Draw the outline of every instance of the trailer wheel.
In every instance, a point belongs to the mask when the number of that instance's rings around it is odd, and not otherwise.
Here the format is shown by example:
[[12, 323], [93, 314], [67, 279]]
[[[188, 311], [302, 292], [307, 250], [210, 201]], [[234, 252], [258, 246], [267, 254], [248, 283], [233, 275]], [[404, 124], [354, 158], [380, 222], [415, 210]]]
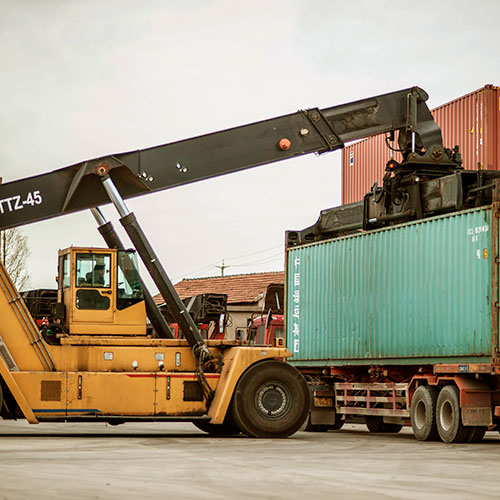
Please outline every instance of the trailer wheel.
[[222, 424], [213, 424], [204, 420], [194, 420], [192, 423], [199, 429], [211, 435], [220, 436], [232, 436], [237, 435], [241, 433], [240, 429], [237, 427], [229, 412], [228, 412]]
[[417, 388], [413, 396], [410, 410], [411, 422], [412, 427], [415, 438], [420, 441], [434, 441], [439, 439], [438, 429], [436, 423], [436, 406], [439, 390], [435, 387], [424, 385]]
[[234, 393], [231, 405], [231, 411], [235, 424], [241, 429], [243, 433], [251, 437], [268, 438], [285, 438], [295, 433], [300, 429], [308, 415], [310, 408], [310, 396], [308, 387], [301, 373], [293, 367], [280, 361], [271, 360], [260, 363], [249, 368], [239, 380]]
[[469, 430], [461, 423], [461, 412], [459, 402], [459, 392], [457, 387], [452, 385], [446, 385], [441, 390], [438, 397], [436, 407], [436, 422], [439, 435], [442, 441], [448, 443], [456, 443], [463, 442], [467, 439]]
[[389, 423], [384, 423], [384, 430], [381, 432], [390, 433], [398, 433], [402, 430], [403, 426], [404, 425], [399, 424]]
[[375, 433], [384, 432], [381, 430], [383, 427], [383, 421], [382, 417], [374, 416], [366, 416], [365, 418], [365, 422], [367, 427], [370, 432]]
[[365, 422], [367, 427], [370, 432], [375, 433], [397, 433], [401, 430], [403, 426], [399, 424], [387, 423], [383, 422], [383, 417], [379, 416], [365, 416]]
[[468, 443], [478, 443], [482, 441], [486, 432], [487, 428], [486, 426], [476, 426], [469, 428], [468, 435], [466, 439], [467, 444]]

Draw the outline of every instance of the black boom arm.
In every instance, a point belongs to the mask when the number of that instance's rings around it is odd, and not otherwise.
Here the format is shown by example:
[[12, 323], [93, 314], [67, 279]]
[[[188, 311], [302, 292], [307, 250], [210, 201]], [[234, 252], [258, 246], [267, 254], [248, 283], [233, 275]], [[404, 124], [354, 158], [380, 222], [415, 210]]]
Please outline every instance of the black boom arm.
[[306, 154], [332, 151], [343, 147], [346, 142], [390, 131], [399, 131], [400, 148], [406, 149], [412, 141], [417, 147], [427, 149], [432, 145], [442, 146], [441, 132], [425, 102], [429, 96], [422, 89], [415, 87], [325, 109], [311, 109], [189, 139], [135, 151], [107, 156], [83, 162], [44, 174], [7, 183], [0, 185], [0, 230], [83, 210], [110, 202], [101, 182], [101, 176], [109, 174], [124, 199], [128, 198]]

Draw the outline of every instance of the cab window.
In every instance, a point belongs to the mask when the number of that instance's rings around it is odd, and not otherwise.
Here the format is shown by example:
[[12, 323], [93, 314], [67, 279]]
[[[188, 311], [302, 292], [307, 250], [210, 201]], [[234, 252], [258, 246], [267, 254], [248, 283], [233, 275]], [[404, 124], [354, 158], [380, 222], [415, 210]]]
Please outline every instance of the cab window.
[[117, 281], [117, 309], [122, 310], [144, 300], [144, 295], [141, 281], [138, 270], [137, 259], [135, 252], [129, 251], [118, 251], [118, 258]]
[[62, 288], [66, 288], [70, 286], [70, 258], [69, 254], [65, 254], [62, 259]]
[[109, 297], [101, 295], [98, 290], [90, 288], [79, 288], [76, 293], [76, 305], [77, 309], [84, 310], [106, 310], [110, 309], [111, 302]]
[[265, 325], [260, 325], [258, 328], [257, 333], [256, 345], [264, 345], [265, 343]]
[[110, 288], [111, 264], [111, 254], [97, 254], [85, 253], [85, 254], [76, 254], [76, 287], [95, 288]]

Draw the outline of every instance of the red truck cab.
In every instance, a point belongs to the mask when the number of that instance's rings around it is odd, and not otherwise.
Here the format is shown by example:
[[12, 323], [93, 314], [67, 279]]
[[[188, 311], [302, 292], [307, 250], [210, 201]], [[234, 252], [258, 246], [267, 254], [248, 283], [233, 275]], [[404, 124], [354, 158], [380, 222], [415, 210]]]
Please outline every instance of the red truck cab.
[[250, 344], [259, 345], [273, 345], [276, 343], [280, 343], [284, 341], [284, 316], [281, 314], [274, 314], [272, 315], [269, 314], [265, 315], [261, 315], [252, 319], [251, 324], [248, 329], [247, 338]]

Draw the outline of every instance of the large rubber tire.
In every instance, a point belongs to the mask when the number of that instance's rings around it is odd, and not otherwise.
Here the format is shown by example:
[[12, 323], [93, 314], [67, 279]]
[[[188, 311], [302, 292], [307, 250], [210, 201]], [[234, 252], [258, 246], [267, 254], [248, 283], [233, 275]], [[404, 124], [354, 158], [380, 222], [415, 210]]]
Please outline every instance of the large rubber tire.
[[365, 416], [365, 422], [367, 427], [370, 432], [375, 433], [397, 433], [401, 430], [403, 426], [398, 424], [387, 423], [383, 422], [383, 417], [379, 416]]
[[373, 416], [366, 416], [365, 418], [365, 422], [367, 427], [370, 432], [375, 433], [381, 432], [381, 427], [383, 423], [383, 419], [381, 417]]
[[482, 441], [487, 430], [487, 426], [475, 426], [473, 427], [469, 427], [468, 435], [466, 439], [467, 444], [468, 443], [478, 443]]
[[365, 422], [367, 427], [370, 432], [375, 433], [384, 432], [381, 430], [383, 427], [383, 421], [382, 417], [374, 416], [366, 416], [365, 418]]
[[412, 399], [410, 411], [412, 429], [416, 439], [420, 441], [434, 441], [439, 440], [439, 435], [436, 423], [436, 405], [439, 392], [438, 388], [424, 385], [417, 388]]
[[459, 392], [457, 387], [452, 385], [447, 385], [442, 388], [438, 396], [436, 407], [436, 422], [439, 435], [442, 441], [448, 443], [458, 443], [466, 441], [469, 431], [462, 423], [461, 418], [461, 411], [459, 403]]
[[290, 365], [279, 361], [269, 360], [257, 364], [249, 368], [238, 381], [231, 404], [231, 413], [235, 423], [246, 436], [264, 438], [286, 438], [299, 430], [307, 418], [310, 408], [310, 396], [306, 381], [300, 372]]
[[234, 422], [231, 416], [228, 411], [228, 413], [222, 424], [213, 424], [204, 420], [194, 420], [192, 423], [199, 429], [211, 435], [218, 436], [234, 436], [242, 433], [241, 432]]
[[384, 430], [381, 432], [388, 433], [398, 433], [402, 430], [403, 426], [404, 425], [399, 424], [389, 423], [384, 423]]

